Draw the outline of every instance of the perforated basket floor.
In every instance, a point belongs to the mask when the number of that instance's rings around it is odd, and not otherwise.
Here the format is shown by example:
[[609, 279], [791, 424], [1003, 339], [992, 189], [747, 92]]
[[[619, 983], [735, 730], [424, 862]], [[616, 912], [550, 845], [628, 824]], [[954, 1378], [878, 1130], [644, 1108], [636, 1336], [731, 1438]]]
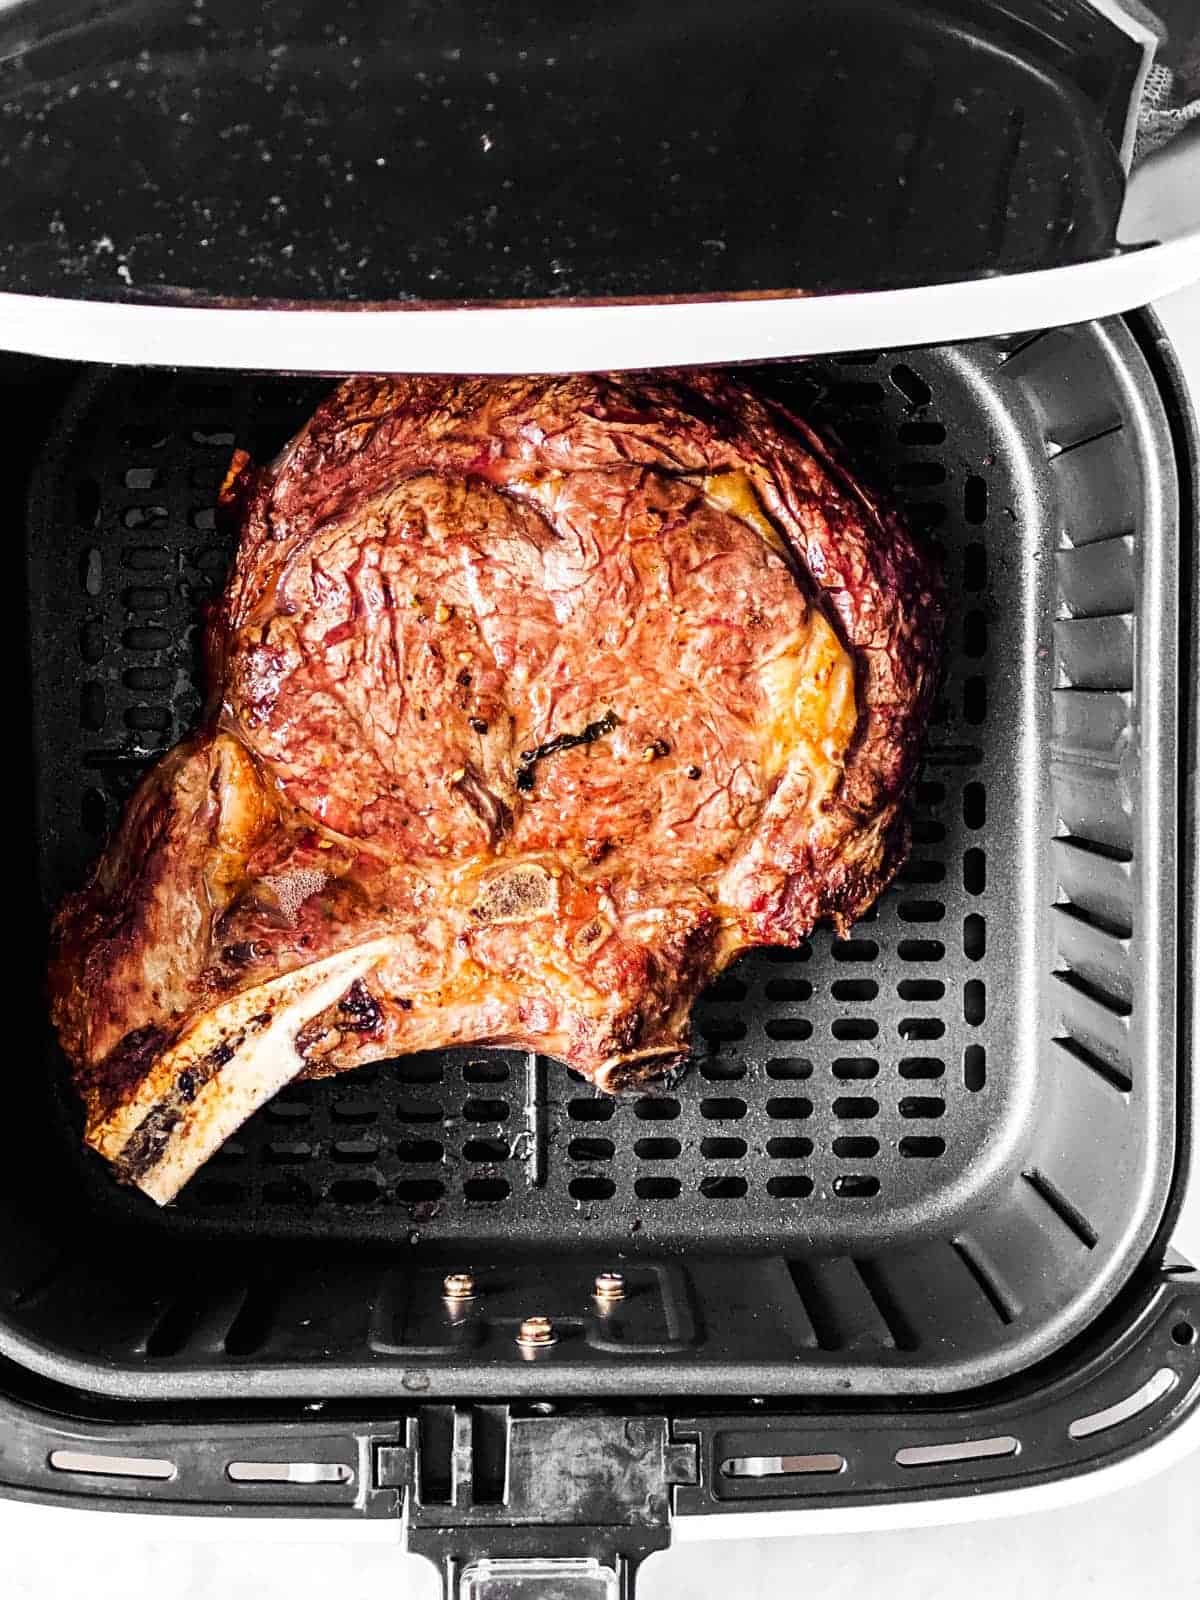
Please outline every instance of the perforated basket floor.
[[[761, 374], [893, 490], [943, 554], [950, 600], [945, 683], [916, 790], [913, 855], [898, 881], [844, 941], [822, 931], [798, 950], [750, 953], [698, 1003], [691, 1069], [653, 1093], [612, 1101], [551, 1062], [507, 1051], [446, 1051], [287, 1090], [253, 1119], [164, 1213], [113, 1183], [98, 1161], [77, 1155], [97, 1213], [162, 1234], [446, 1246], [464, 1264], [497, 1249], [745, 1252], [789, 1261], [788, 1288], [804, 1299], [810, 1259], [848, 1258], [891, 1332], [915, 1325], [870, 1262], [933, 1250], [998, 1340], [1062, 1338], [1118, 1287], [1153, 1233], [1170, 1182], [1174, 1077], [1173, 966], [1174, 599], [1164, 579], [1179, 548], [1170, 436], [1144, 357], [1126, 325], [1116, 322], [999, 343], [856, 356]], [[57, 424], [32, 502], [30, 587], [41, 887], [47, 905], [79, 880], [135, 780], [197, 717], [200, 618], [231, 553], [214, 529], [214, 496], [234, 443], [266, 456], [306, 417], [322, 383], [108, 371], [85, 374]]]

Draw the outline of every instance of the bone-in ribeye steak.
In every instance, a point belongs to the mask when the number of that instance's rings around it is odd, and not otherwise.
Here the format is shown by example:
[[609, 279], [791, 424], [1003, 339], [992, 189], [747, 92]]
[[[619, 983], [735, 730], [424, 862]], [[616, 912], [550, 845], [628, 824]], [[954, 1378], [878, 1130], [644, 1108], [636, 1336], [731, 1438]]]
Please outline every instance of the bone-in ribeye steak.
[[254, 1109], [286, 1083], [419, 1049], [465, 1043], [516, 1045], [552, 1054], [611, 1091], [659, 1072], [687, 1050], [689, 1007], [704, 984], [748, 945], [797, 943], [825, 916], [844, 929], [891, 878], [908, 844], [903, 805], [934, 687], [942, 621], [939, 585], [928, 557], [805, 425], [740, 381], [709, 373], [644, 378], [355, 379], [340, 386], [271, 467], [236, 457], [222, 499], [242, 527], [236, 562], [208, 635], [211, 698], [203, 726], [145, 778], [87, 886], [59, 911], [51, 976], [53, 1016], [86, 1104], [86, 1138], [125, 1179], [165, 1203]]

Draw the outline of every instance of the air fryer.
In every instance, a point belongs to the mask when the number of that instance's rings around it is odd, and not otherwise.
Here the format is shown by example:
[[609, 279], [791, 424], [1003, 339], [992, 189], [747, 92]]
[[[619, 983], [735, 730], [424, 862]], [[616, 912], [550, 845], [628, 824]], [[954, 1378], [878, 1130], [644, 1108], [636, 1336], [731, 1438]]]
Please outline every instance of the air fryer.
[[[255, 23], [208, 9], [18, 5], [0, 27], [0, 305], [8, 525], [25, 549], [10, 674], [18, 754], [11, 862], [20, 1051], [9, 1064], [9, 1146], [0, 1181], [0, 1490], [70, 1507], [398, 1520], [456, 1593], [628, 1592], [638, 1560], [690, 1517], [926, 1499], [1033, 1485], [1140, 1451], [1184, 1424], [1200, 1389], [1200, 1278], [1168, 1248], [1186, 1173], [1194, 965], [1196, 436], [1178, 366], [1152, 314], [1125, 310], [1116, 229], [1147, 43], [1084, 3], [912, 7], [758, 8], [734, 30], [722, 8], [632, 7], [534, 24], [498, 5], [330, 20], [314, 5], [265, 6]], [[443, 1050], [291, 1087], [254, 1117], [167, 1209], [120, 1185], [80, 1141], [79, 1115], [41, 1000], [48, 914], [97, 852], [136, 780], [198, 717], [201, 623], [232, 552], [212, 507], [233, 448], [268, 458], [328, 390], [333, 321], [382, 368], [403, 369], [408, 335], [454, 370], [501, 368], [514, 342], [487, 318], [527, 317], [530, 370], [558, 364], [555, 312], [571, 311], [569, 351], [654, 309], [706, 361], [744, 334], [757, 379], [841, 442], [940, 552], [950, 599], [943, 682], [913, 800], [913, 851], [897, 882], [848, 934], [747, 955], [698, 1002], [688, 1070], [633, 1096], [605, 1097], [552, 1061], [510, 1050]], [[1090, 320], [1048, 327], [993, 291], [1073, 270]], [[849, 290], [898, 337], [822, 350], [810, 300], [843, 317]], [[971, 338], [926, 339], [927, 290], [970, 288]], [[295, 358], [257, 369], [294, 328]]]

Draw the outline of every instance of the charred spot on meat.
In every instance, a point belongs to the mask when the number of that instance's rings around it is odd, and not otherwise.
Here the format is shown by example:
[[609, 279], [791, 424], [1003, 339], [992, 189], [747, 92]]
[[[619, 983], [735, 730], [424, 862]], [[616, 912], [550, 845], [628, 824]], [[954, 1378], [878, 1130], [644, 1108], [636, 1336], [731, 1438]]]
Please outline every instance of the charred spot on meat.
[[356, 979], [338, 1005], [340, 1015], [340, 1026], [344, 1029], [372, 1034], [382, 1026], [383, 1018], [382, 1009], [362, 979]]
[[534, 749], [521, 751], [519, 766], [515, 778], [516, 787], [523, 792], [531, 792], [534, 787], [537, 764], [563, 751], [589, 745], [605, 735], [614, 731], [621, 723], [611, 710], [596, 720], [589, 723], [578, 733], [562, 733], [542, 743]]
[[662, 1076], [687, 1058], [690, 1005], [706, 983], [748, 946], [797, 944], [824, 917], [844, 931], [890, 880], [908, 848], [905, 804], [935, 686], [943, 613], [936, 564], [909, 531], [802, 421], [738, 378], [692, 371], [643, 377], [355, 378], [337, 388], [273, 465], [234, 459], [221, 511], [241, 529], [236, 559], [209, 625], [210, 698], [202, 725], [142, 781], [89, 881], [57, 914], [50, 979], [54, 1021], [86, 1107], [85, 1137], [122, 1178], [165, 1203], [252, 1111], [288, 1082], [446, 1045], [515, 1045], [553, 1056], [614, 1093]]

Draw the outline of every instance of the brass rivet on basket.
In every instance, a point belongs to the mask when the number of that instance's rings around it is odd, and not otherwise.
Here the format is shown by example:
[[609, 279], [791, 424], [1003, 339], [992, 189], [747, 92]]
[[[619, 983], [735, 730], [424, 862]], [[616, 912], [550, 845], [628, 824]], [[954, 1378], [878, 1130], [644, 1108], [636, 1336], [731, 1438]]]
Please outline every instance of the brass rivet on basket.
[[519, 1346], [529, 1349], [544, 1348], [556, 1344], [556, 1334], [550, 1318], [544, 1315], [535, 1315], [526, 1318], [521, 1322], [516, 1341]]
[[595, 1299], [603, 1305], [622, 1300], [626, 1295], [626, 1283], [623, 1274], [613, 1271], [605, 1271], [596, 1276], [593, 1292]]
[[474, 1299], [476, 1292], [475, 1280], [469, 1272], [456, 1272], [447, 1275], [443, 1280], [442, 1291], [444, 1300], [456, 1303], [460, 1303]]

